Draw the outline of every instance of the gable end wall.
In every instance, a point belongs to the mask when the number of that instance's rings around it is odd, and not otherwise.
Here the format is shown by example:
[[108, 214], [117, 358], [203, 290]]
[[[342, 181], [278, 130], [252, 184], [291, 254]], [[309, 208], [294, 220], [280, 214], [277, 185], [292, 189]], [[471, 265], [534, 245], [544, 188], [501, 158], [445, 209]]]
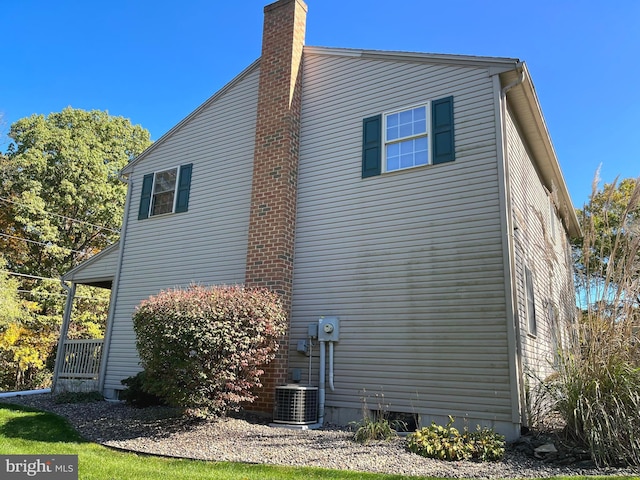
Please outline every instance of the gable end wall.
[[[255, 68], [228, 86], [223, 94], [214, 98], [135, 166], [129, 177], [132, 184], [132, 196], [129, 202], [129, 220], [126, 231], [120, 280], [115, 300], [103, 393], [109, 398], [117, 397], [116, 391], [123, 388], [120, 380], [141, 371], [135, 344], [135, 336], [131, 320], [136, 306], [143, 300], [167, 288], [186, 287], [193, 283], [204, 285], [243, 284], [245, 274], [253, 160], [259, 69]], [[137, 220], [143, 178], [146, 174], [192, 162], [193, 170], [188, 212], [153, 217], [143, 220]]]
[[[306, 338], [308, 325], [323, 315], [340, 317], [340, 338], [335, 347], [335, 391], [327, 391], [326, 399], [329, 421], [340, 423], [361, 418], [364, 397], [374, 410], [382, 394], [389, 410], [419, 415], [424, 425], [433, 420], [446, 422], [448, 414], [510, 429], [512, 409], [506, 311], [494, 91], [487, 69], [316, 55], [305, 55], [304, 79], [293, 300], [290, 342], [290, 371], [296, 367], [302, 374], [302, 383], [318, 383], [318, 350], [316, 345], [311, 360], [311, 379], [308, 378], [309, 358], [297, 352], [297, 342]], [[361, 179], [362, 120], [373, 115], [453, 95], [454, 101], [456, 161], [450, 163], [407, 170]]]

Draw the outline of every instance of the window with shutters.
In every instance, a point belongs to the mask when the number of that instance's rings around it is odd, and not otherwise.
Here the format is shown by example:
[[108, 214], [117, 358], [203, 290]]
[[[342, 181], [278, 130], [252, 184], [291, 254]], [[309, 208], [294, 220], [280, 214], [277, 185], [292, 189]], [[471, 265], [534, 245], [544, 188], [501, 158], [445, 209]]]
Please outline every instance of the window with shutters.
[[446, 97], [415, 106], [407, 107], [363, 119], [362, 178], [372, 177], [389, 172], [426, 165], [434, 165], [455, 161], [455, 151], [453, 105], [453, 97]]
[[148, 174], [144, 176], [138, 218], [143, 219], [153, 216], [182, 212], [186, 212], [188, 208], [189, 195], [191, 179], [192, 164], [188, 164]]

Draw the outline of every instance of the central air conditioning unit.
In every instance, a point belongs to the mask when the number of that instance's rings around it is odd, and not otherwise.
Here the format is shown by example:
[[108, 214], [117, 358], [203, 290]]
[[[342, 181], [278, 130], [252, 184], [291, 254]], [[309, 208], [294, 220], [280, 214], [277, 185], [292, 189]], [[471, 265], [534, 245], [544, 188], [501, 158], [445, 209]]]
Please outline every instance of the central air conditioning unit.
[[275, 395], [274, 416], [274, 423], [301, 425], [315, 424], [318, 420], [318, 387], [290, 384], [276, 387]]

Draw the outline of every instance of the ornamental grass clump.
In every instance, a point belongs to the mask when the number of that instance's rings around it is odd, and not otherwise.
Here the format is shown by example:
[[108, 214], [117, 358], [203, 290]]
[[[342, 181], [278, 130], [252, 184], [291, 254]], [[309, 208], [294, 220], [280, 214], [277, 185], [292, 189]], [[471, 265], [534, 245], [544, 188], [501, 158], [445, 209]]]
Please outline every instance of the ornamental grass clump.
[[390, 406], [384, 400], [384, 393], [374, 394], [377, 401], [377, 410], [373, 411], [369, 409], [366, 394], [366, 390], [363, 390], [363, 395], [362, 399], [363, 407], [363, 419], [358, 422], [351, 422], [351, 426], [355, 428], [355, 432], [353, 438], [356, 442], [365, 444], [369, 442], [382, 440], [388, 441], [398, 436], [398, 430], [406, 428], [406, 424], [398, 420], [391, 420], [388, 408]]
[[640, 466], [640, 181], [629, 179], [609, 184], [598, 190], [596, 176], [590, 201], [579, 213], [584, 237], [574, 243], [574, 253], [578, 294], [581, 305], [577, 324], [567, 337], [575, 337], [575, 341], [565, 346], [559, 354], [558, 371], [535, 390], [540, 403], [561, 416], [565, 424], [564, 432], [571, 440], [580, 444], [589, 451], [594, 462], [599, 466], [627, 464]]
[[167, 290], [142, 302], [136, 309], [133, 318], [137, 349], [145, 372], [143, 386], [146, 391], [163, 399], [171, 406], [189, 409], [205, 415], [221, 415], [239, 408], [241, 403], [255, 401], [254, 388], [262, 386], [260, 379], [264, 372], [263, 368], [274, 358], [281, 338], [286, 330], [286, 316], [279, 298], [275, 293], [261, 289], [248, 289], [241, 287], [213, 287], [191, 286], [186, 289]]

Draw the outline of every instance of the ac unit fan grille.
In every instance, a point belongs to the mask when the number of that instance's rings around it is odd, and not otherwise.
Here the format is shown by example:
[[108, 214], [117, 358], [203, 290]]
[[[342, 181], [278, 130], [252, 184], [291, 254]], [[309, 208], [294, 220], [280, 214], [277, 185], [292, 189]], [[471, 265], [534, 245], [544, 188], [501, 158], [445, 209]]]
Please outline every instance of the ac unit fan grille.
[[281, 423], [301, 425], [317, 423], [318, 407], [318, 388], [308, 386], [288, 385], [286, 386], [276, 387], [275, 403], [274, 410], [274, 423]]

